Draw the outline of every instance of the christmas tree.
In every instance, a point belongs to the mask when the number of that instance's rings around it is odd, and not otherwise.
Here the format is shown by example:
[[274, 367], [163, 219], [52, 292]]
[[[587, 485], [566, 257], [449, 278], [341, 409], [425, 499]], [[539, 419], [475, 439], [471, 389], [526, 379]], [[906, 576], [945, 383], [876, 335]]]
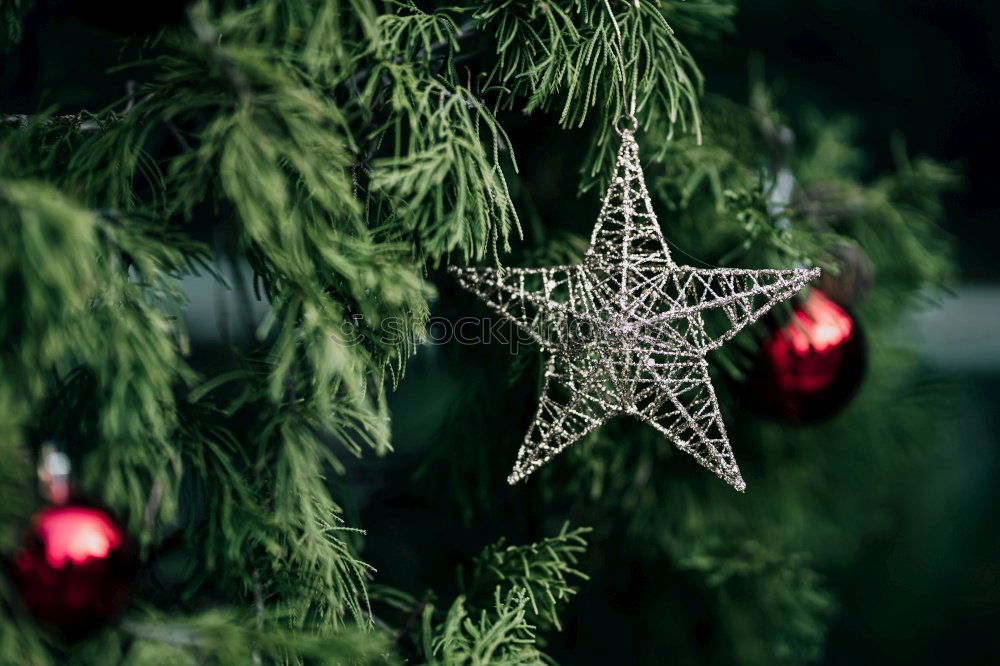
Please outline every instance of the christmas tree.
[[[919, 380], [919, 362], [898, 334], [901, 319], [952, 278], [940, 197], [958, 182], [950, 167], [914, 158], [895, 140], [896, 170], [867, 179], [851, 119], [802, 106], [786, 109], [749, 53], [731, 67], [751, 73], [745, 95], [724, 97], [705, 81], [697, 56], [732, 33], [733, 0], [492, 0], [436, 3], [317, 0], [257, 0], [122, 10], [99, 29], [20, 0], [3, 5], [4, 76], [30, 82], [32, 108], [0, 108], [0, 552], [0, 660], [4, 663], [288, 663], [371, 664], [804, 663], [818, 659], [838, 605], [834, 579], [910, 488], [940, 422], [941, 387]], [[635, 121], [648, 193], [674, 258], [691, 268], [821, 268], [824, 277], [708, 355], [711, 380], [748, 492], [737, 493], [647, 425], [621, 417], [594, 429], [516, 487], [505, 482], [537, 406], [547, 367], [539, 349], [459, 286], [446, 266], [554, 266], [580, 263], [614, 169], [622, 117]], [[26, 539], [41, 539], [37, 467], [50, 472], [52, 459], [69, 463], [70, 505], [86, 502], [120, 521], [137, 569], [125, 600], [85, 634], [31, 610], [30, 594], [60, 587], [25, 565]], [[35, 74], [24, 40], [66, 40], [56, 86]], [[90, 578], [91, 597], [113, 592]], [[64, 603], [87, 604], [61, 588]]]

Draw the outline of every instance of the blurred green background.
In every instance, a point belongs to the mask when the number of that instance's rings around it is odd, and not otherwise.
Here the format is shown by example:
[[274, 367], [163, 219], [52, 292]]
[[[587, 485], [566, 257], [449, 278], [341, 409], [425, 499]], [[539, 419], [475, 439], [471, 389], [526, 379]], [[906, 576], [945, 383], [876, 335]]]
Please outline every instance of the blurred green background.
[[[791, 110], [812, 106], [832, 115], [847, 113], [858, 119], [859, 141], [870, 158], [866, 168], [871, 176], [891, 168], [890, 136], [897, 132], [905, 136], [910, 154], [957, 162], [965, 175], [965, 189], [949, 197], [949, 228], [958, 249], [961, 278], [953, 298], [911, 322], [923, 342], [927, 374], [949, 378], [956, 386], [953, 421], [923, 478], [913, 479], [913, 494], [876, 539], [864, 544], [854, 566], [826, 583], [836, 591], [840, 605], [829, 633], [823, 663], [998, 663], [1000, 640], [993, 626], [1000, 615], [1000, 485], [994, 481], [1000, 471], [1000, 271], [995, 178], [1000, 110], [1000, 2], [954, 0], [746, 0], [736, 17], [736, 32], [709, 48], [693, 46], [710, 91], [746, 101], [749, 79], [747, 53], [758, 54], [780, 107]], [[130, 73], [97, 74], [120, 62], [117, 38], [183, 19], [183, 4], [39, 2], [20, 44], [0, 64], [0, 92], [5, 112], [35, 112], [58, 97], [62, 112], [98, 107], [121, 95]], [[490, 510], [469, 526], [456, 507], [439, 540], [422, 542], [421, 518], [449, 514], [432, 493], [412, 493], [390, 461], [366, 460], [350, 471], [354, 482], [350, 508], [371, 531], [363, 556], [381, 570], [379, 581], [413, 590], [449, 579], [455, 565], [503, 533], [550, 532], [541, 508], [515, 493], [493, 498]], [[584, 587], [565, 632], [552, 638], [552, 654], [578, 664], [581, 654], [592, 655], [591, 663], [634, 663], [646, 638], [629, 619], [648, 582], [612, 551], [596, 576], [617, 577], [617, 584]], [[402, 459], [417, 459], [435, 433], [455, 392], [432, 347], [412, 361], [406, 381], [393, 399], [394, 440]], [[559, 180], [574, 169], [551, 157], [571, 136], [553, 137], [527, 123], [512, 129], [522, 162], [537, 169], [539, 206], [556, 206], [574, 191]], [[677, 576], [666, 593], [695, 617], [710, 614]], [[696, 640], [712, 643], [712, 624], [706, 619]], [[572, 204], [571, 211], [591, 211], [593, 201]], [[506, 366], [494, 368], [501, 393]], [[531, 405], [504, 405], [520, 415]], [[495, 458], [506, 461], [513, 451], [500, 451]], [[670, 616], [663, 616], [664, 633], [670, 632]], [[545, 507], [545, 514], [559, 515], [559, 507]], [[511, 425], [512, 438], [523, 424]]]
[[885, 2], [758, 0], [741, 4], [731, 53], [714, 52], [700, 56], [710, 84], [736, 94], [746, 80], [732, 60], [745, 50], [760, 52], [790, 107], [802, 102], [855, 115], [875, 174], [891, 164], [888, 137], [895, 131], [904, 135], [911, 155], [925, 154], [963, 165], [967, 186], [949, 199], [948, 229], [957, 245], [961, 279], [954, 299], [914, 322], [923, 337], [930, 372], [941, 372], [955, 380], [957, 388], [952, 440], [943, 443], [926, 479], [919, 479], [913, 501], [920, 511], [901, 512], [901, 520], [881, 539], [868, 545], [850, 575], [836, 582], [842, 606], [829, 635], [825, 663], [998, 663], [1000, 643], [995, 627], [1000, 614], [1000, 537], [996, 528], [1000, 505], [997, 479], [1000, 432], [1000, 266], [995, 255], [1000, 235], [995, 161], [1000, 140], [996, 125], [1000, 110], [1000, 3], [974, 0], [890, 0]]

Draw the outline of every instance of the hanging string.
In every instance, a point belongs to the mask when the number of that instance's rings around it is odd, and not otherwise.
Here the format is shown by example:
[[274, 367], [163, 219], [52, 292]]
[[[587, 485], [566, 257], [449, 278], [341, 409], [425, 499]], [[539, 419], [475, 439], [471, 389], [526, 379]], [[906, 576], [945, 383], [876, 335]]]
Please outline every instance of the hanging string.
[[[638, 68], [639, 64], [639, 59], [638, 50], [632, 54], [632, 82], [629, 114], [635, 119], [638, 80], [639, 72]], [[634, 4], [635, 6], [636, 16], [633, 22], [633, 32], [631, 40], [633, 44], [638, 44], [638, 32], [641, 18], [638, 13], [640, 10], [639, 0], [635, 0]]]
[[[621, 134], [623, 130], [619, 122], [624, 119], [630, 121], [632, 126], [630, 131], [637, 129], [636, 108], [638, 73], [638, 58], [634, 56], [631, 81], [631, 90], [629, 86], [629, 77], [627, 73], [625, 56], [624, 39], [609, 0], [603, 0], [617, 38], [618, 46], [618, 66], [622, 83], [622, 103], [628, 105], [628, 113], [616, 119], [615, 128]], [[640, 6], [639, 0], [633, 0], [637, 12]]]

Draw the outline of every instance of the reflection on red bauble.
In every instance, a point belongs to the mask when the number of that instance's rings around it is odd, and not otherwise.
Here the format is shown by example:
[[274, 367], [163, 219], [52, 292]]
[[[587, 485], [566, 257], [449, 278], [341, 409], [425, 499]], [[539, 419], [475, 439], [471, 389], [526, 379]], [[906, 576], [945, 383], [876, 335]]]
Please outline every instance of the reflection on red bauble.
[[834, 416], [851, 400], [862, 380], [866, 363], [864, 341], [856, 320], [817, 289], [812, 289], [806, 301], [796, 306], [792, 318], [774, 331], [761, 345], [760, 356], [750, 376], [744, 401], [750, 410], [763, 416], [794, 424], [813, 424]]
[[14, 554], [12, 565], [13, 578], [20, 597], [27, 611], [40, 622], [51, 627], [66, 639], [74, 640], [86, 636], [124, 609], [128, 601], [137, 563], [134, 547], [123, 527], [101, 508], [76, 504], [69, 504], [44, 509], [35, 515], [22, 546]]

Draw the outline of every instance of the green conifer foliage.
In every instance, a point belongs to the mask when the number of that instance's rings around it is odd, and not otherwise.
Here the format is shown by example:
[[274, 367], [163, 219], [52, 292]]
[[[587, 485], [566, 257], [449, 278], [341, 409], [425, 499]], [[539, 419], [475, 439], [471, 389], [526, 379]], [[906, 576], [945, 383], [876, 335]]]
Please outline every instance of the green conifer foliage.
[[[869, 382], [845, 414], [818, 430], [823, 445], [804, 449], [788, 429], [747, 419], [733, 426], [752, 493], [739, 497], [709, 475], [698, 475], [651, 431], [615, 421], [566, 452], [525, 491], [502, 486], [542, 372], [532, 348], [511, 356], [495, 345], [422, 347], [430, 314], [480, 314], [438, 270], [449, 262], [538, 265], [579, 260], [594, 217], [574, 215], [604, 184], [617, 146], [612, 122], [627, 109], [633, 87], [650, 188], [682, 263], [782, 268], [806, 262], [837, 272], [836, 244], [861, 248], [875, 267], [878, 282], [857, 314], [875, 341], [952, 275], [947, 244], [939, 232], [942, 194], [958, 182], [951, 168], [898, 151], [898, 169], [873, 181], [861, 180], [850, 121], [809, 113], [794, 122], [780, 113], [759, 80], [748, 103], [709, 96], [691, 48], [717, 42], [732, 29], [732, 0], [492, 0], [424, 3], [366, 0], [193, 2], [183, 22], [109, 46], [136, 84], [125, 97], [105, 96], [90, 109], [58, 108], [2, 118], [0, 140], [0, 556], [9, 557], [36, 508], [34, 458], [43, 441], [57, 441], [71, 458], [76, 485], [120, 514], [141, 547], [144, 568], [125, 616], [85, 642], [66, 647], [25, 615], [7, 578], [0, 575], [0, 664], [549, 664], [576, 605], [601, 606], [599, 593], [613, 586], [606, 567], [656, 563], [633, 621], [652, 636], [638, 654], [689, 663], [698, 656], [689, 599], [717, 626], [711, 656], [745, 664], [805, 663], [818, 657], [837, 602], [824, 577], [847, 565], [883, 501], [902, 491], [892, 466], [918, 464], [939, 413], [941, 387], [913, 383], [915, 359], [903, 346], [873, 344]], [[198, 346], [184, 324], [193, 275], [208, 276], [237, 301], [262, 303], [267, 314], [259, 322], [228, 312], [252, 341]], [[412, 523], [414, 543], [403, 544], [379, 522], [388, 486], [427, 509]], [[759, 337], [752, 330], [711, 360], [717, 374], [737, 384]], [[0, 9], [0, 48], [14, 48], [31, 3], [14, 1]], [[551, 219], [533, 197], [547, 178], [574, 213]], [[410, 395], [429, 435], [400, 433], [389, 410], [405, 411]], [[549, 139], [555, 176], [523, 161]], [[781, 169], [796, 183], [791, 197], [775, 202], [773, 184]], [[794, 123], [800, 140], [783, 145], [778, 130]], [[424, 378], [403, 375], [416, 362]]]

